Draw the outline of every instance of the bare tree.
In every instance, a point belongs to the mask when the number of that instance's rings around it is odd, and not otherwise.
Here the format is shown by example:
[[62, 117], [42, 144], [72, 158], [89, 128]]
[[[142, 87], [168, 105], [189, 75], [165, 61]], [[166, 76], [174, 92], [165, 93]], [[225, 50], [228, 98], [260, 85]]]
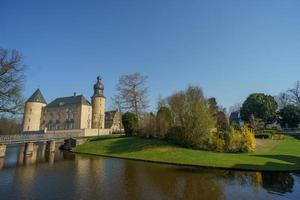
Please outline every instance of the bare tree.
[[298, 106], [300, 106], [300, 81], [297, 81], [295, 84], [294, 88], [288, 90], [287, 92], [290, 102]]
[[239, 112], [242, 106], [242, 104], [241, 103], [237, 103], [233, 105], [234, 106], [229, 107], [227, 115], [229, 117], [232, 112]]
[[23, 99], [21, 93], [24, 77], [24, 67], [22, 61], [22, 56], [18, 51], [14, 50], [4, 49], [0, 47], [0, 113], [18, 114], [23, 104]]
[[110, 108], [113, 110], [117, 110], [122, 114], [123, 112], [121, 102], [122, 101], [118, 98], [121, 98], [117, 95], [113, 96], [115, 97], [111, 97], [111, 103]]
[[22, 127], [21, 123], [19, 123], [14, 119], [0, 118], [0, 135], [16, 134], [20, 134], [22, 131]]
[[275, 99], [278, 105], [279, 109], [283, 108], [291, 103], [290, 100], [290, 99], [289, 95], [285, 92], [281, 92], [280, 94], [279, 92], [279, 95], [275, 97]]
[[163, 107], [167, 107], [167, 100], [160, 95], [159, 96], [157, 101], [156, 110], [158, 110]]
[[118, 93], [115, 97], [115, 99], [118, 103], [123, 111], [130, 111], [134, 113], [139, 119], [140, 117], [142, 112], [146, 110], [148, 107], [148, 102], [149, 104], [147, 97], [148, 89], [146, 85], [146, 82], [148, 77], [146, 76], [142, 76], [142, 75], [138, 73], [133, 73], [135, 74], [124, 75], [120, 77], [116, 88], [118, 92]]

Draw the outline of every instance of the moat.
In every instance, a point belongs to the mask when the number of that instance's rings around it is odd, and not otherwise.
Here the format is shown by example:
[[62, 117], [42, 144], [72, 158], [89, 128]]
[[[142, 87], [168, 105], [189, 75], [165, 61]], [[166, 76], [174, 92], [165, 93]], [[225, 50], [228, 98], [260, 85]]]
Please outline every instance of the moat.
[[8, 147], [5, 158], [0, 159], [0, 189], [1, 199], [152, 199], [269, 199], [299, 199], [300, 195], [300, 172], [288, 173], [256, 172], [250, 172], [193, 168], [181, 167], [143, 162], [93, 156], [80, 155], [58, 150], [54, 153], [45, 153], [43, 144], [40, 144], [32, 156], [23, 156], [23, 145], [13, 145]]

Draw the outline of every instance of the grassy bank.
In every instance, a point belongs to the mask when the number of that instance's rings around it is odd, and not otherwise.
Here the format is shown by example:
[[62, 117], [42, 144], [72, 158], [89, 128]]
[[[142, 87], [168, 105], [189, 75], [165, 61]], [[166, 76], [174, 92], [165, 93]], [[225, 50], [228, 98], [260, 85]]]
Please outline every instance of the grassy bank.
[[279, 171], [300, 170], [300, 140], [289, 137], [284, 140], [257, 140], [257, 147], [254, 153], [220, 153], [183, 148], [172, 144], [166, 141], [155, 139], [146, 139], [135, 137], [109, 136], [111, 137], [102, 137], [96, 138], [85, 144], [79, 146], [72, 150], [75, 151], [73, 152], [116, 157], [160, 162], [176, 164], [193, 165], [209, 167], [213, 167], [239, 169], [253, 170], [274, 171]]

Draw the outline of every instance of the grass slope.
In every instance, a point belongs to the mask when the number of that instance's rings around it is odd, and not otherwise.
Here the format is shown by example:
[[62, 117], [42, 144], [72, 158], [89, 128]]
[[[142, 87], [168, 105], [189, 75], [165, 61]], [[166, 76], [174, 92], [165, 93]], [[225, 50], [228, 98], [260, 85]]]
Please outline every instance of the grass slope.
[[289, 137], [284, 140], [257, 140], [257, 147], [255, 152], [249, 153], [221, 153], [183, 148], [172, 144], [166, 141], [155, 139], [145, 139], [137, 137], [107, 136], [93, 139], [90, 141], [73, 149], [73, 152], [124, 158], [161, 162], [174, 164], [193, 165], [209, 167], [213, 167], [239, 169], [251, 170], [272, 171], [279, 171], [300, 170], [300, 140]]

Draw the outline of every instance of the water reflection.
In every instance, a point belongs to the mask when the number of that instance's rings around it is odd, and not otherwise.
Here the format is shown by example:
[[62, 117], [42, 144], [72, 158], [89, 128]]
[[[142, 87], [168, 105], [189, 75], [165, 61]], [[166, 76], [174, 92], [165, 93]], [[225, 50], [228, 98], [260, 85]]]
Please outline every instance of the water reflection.
[[294, 183], [294, 179], [291, 173], [275, 172], [254, 172], [228, 171], [224, 171], [224, 175], [226, 175], [222, 178], [226, 179], [232, 183], [233, 182], [238, 182], [238, 184], [252, 186], [252, 189], [255, 190], [261, 187], [272, 193], [278, 193], [282, 194], [293, 191]]
[[283, 193], [292, 192], [293, 190], [294, 184], [294, 180], [292, 176], [290, 174], [286, 173], [262, 173], [262, 180], [263, 178], [262, 187], [264, 188], [268, 191], [271, 192], [285, 194]]
[[224, 182], [218, 180], [218, 175], [214, 173], [209, 173], [205, 170], [195, 170], [192, 168], [181, 168], [170, 166], [165, 165], [162, 169], [160, 165], [154, 165], [149, 168], [145, 163], [126, 162], [126, 165], [124, 165], [124, 175], [129, 181], [130, 179], [133, 191], [133, 194], [136, 190], [149, 191], [147, 192], [143, 192], [144, 196], [137, 196], [136, 200], [140, 198], [145, 199], [149, 198], [149, 193], [152, 195], [150, 199], [157, 199], [161, 198], [166, 199], [219, 199], [223, 198], [223, 194]]
[[55, 157], [55, 152], [51, 152], [47, 151], [46, 153], [45, 151], [44, 157], [45, 155], [45, 160], [51, 165], [55, 164], [54, 163]]
[[293, 174], [289, 173], [274, 173], [247, 172], [223, 170], [214, 170], [174, 166], [107, 158], [92, 156], [76, 155], [68, 152], [56, 151], [51, 153], [46, 151], [45, 144], [35, 145], [34, 150], [30, 156], [24, 155], [24, 146], [16, 146], [8, 148], [7, 158], [0, 160], [0, 193], [4, 199], [107, 199], [223, 199], [297, 199], [300, 194], [299, 190], [300, 178], [298, 173]]
[[4, 166], [4, 158], [0, 158], [0, 171]]

